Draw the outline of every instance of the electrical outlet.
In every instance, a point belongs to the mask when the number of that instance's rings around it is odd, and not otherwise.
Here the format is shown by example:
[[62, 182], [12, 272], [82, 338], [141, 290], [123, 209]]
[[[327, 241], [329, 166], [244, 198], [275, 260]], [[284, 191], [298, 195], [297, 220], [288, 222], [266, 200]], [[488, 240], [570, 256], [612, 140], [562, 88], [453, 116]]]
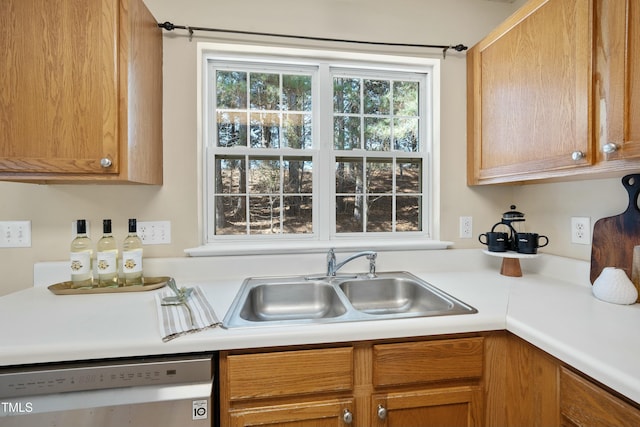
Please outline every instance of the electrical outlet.
[[578, 244], [591, 244], [591, 236], [590, 217], [571, 217], [571, 242]]
[[146, 221], [144, 222], [137, 222], [137, 233], [144, 245], [163, 244], [171, 244], [171, 226], [170, 221]]
[[0, 221], [0, 247], [4, 248], [21, 247], [31, 247], [31, 221]]
[[459, 237], [462, 238], [472, 238], [473, 236], [472, 223], [472, 217], [470, 216], [461, 216], [460, 219], [460, 224]]

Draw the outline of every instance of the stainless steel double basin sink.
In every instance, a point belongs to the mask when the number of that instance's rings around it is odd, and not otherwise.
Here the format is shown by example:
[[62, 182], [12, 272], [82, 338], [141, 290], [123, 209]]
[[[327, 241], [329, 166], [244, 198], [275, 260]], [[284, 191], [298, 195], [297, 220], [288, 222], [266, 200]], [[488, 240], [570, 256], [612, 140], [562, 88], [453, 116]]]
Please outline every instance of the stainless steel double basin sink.
[[248, 278], [244, 281], [239, 291], [223, 321], [224, 328], [310, 324], [437, 316], [467, 314], [477, 313], [476, 309], [407, 272], [382, 272], [372, 277], [366, 274], [353, 276], [315, 277], [300, 276], [280, 277]]

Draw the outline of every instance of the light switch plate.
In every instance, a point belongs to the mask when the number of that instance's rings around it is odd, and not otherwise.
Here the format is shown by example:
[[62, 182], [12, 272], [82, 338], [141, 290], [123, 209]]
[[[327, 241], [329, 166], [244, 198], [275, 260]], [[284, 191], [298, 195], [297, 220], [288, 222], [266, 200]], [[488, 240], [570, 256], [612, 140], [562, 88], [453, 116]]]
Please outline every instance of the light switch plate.
[[0, 221], [0, 247], [5, 248], [31, 247], [31, 221]]
[[163, 244], [171, 244], [171, 225], [170, 221], [139, 221], [137, 224], [137, 233], [144, 245]]

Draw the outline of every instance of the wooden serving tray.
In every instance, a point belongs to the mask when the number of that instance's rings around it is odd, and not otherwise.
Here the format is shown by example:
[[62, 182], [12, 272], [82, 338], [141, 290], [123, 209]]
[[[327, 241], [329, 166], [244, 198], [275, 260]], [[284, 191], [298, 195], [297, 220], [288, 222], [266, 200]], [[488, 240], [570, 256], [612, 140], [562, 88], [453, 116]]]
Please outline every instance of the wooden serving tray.
[[108, 287], [76, 288], [72, 288], [72, 282], [68, 281], [54, 284], [49, 286], [48, 289], [52, 292], [57, 295], [91, 294], [110, 293], [135, 292], [142, 292], [161, 288], [165, 286], [170, 278], [171, 277], [143, 277], [143, 286], [130, 286]]
[[590, 278], [592, 284], [597, 279], [605, 267], [614, 267], [623, 269], [630, 279], [632, 279], [632, 271], [634, 247], [640, 244], [640, 209], [638, 205], [640, 194], [640, 174], [632, 174], [622, 177], [622, 184], [628, 194], [628, 207], [623, 213], [613, 216], [598, 219], [593, 227]]

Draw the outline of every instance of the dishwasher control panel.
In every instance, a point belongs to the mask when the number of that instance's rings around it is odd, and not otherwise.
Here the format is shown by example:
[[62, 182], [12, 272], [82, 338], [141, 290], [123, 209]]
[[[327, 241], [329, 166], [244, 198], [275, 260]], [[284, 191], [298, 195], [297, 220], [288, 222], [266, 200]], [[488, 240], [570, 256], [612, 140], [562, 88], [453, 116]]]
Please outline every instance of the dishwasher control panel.
[[213, 378], [213, 363], [211, 355], [188, 355], [184, 356], [169, 356], [122, 359], [102, 361], [73, 362], [44, 366], [29, 366], [10, 368], [0, 368], [0, 398], [16, 397], [68, 392], [152, 385], [178, 384], [209, 380]]

